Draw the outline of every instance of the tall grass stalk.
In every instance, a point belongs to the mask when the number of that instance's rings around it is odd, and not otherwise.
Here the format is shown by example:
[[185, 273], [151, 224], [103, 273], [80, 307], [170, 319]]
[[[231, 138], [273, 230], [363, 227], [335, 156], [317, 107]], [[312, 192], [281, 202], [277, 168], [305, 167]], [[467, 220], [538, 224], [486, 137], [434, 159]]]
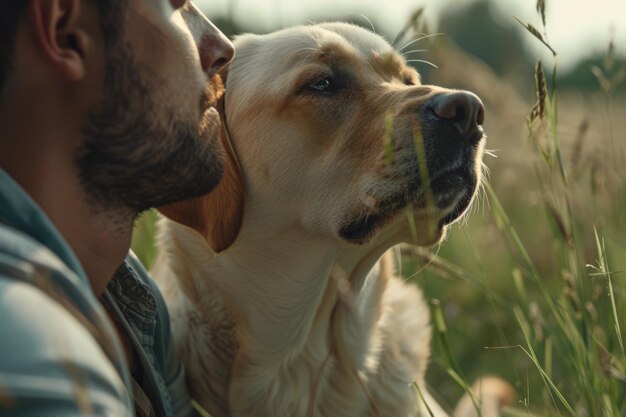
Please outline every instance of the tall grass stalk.
[[441, 306], [438, 300], [433, 300], [432, 304], [433, 322], [436, 337], [442, 348], [444, 353], [443, 358], [444, 366], [449, 376], [462, 388], [464, 392], [468, 394], [477, 412], [479, 417], [482, 417], [482, 414], [478, 399], [472, 391], [470, 386], [455, 358], [449, 344], [446, 336], [447, 328]]

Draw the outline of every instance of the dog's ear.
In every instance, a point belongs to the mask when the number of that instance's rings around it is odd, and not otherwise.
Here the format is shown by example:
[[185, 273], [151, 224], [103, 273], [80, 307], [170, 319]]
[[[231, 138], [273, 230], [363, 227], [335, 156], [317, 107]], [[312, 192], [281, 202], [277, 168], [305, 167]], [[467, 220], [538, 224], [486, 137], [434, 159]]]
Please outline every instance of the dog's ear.
[[218, 105], [218, 109], [222, 118], [222, 126], [220, 134], [220, 139], [224, 156], [224, 169], [222, 179], [213, 191], [207, 195], [157, 208], [163, 215], [177, 222], [192, 228], [199, 232], [205, 239], [212, 250], [217, 253], [221, 252], [228, 248], [236, 239], [240, 230], [243, 218], [244, 202], [244, 182], [239, 162], [229, 136], [224, 113], [223, 96]]

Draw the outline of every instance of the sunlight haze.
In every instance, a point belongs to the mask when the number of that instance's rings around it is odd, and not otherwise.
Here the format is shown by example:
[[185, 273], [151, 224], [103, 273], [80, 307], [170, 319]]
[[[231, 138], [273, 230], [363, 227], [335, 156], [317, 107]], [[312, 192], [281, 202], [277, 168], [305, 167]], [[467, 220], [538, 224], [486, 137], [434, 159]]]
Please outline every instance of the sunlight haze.
[[[211, 16], [227, 15], [230, 3], [236, 20], [252, 30], [269, 31], [288, 25], [304, 23], [313, 18], [321, 19], [362, 14], [383, 26], [375, 29], [386, 34], [394, 34], [403, 26], [411, 12], [418, 7], [424, 6], [431, 26], [435, 25], [438, 15], [445, 9], [469, 3], [474, 0], [417, 1], [395, 0], [380, 1], [366, 0], [326, 0], [304, 1], [272, 0], [236, 0], [234, 4], [229, 0], [198, 0], [196, 3]], [[570, 67], [578, 60], [594, 52], [606, 50], [612, 30], [618, 52], [624, 55], [626, 50], [626, 0], [595, 0], [591, 2], [580, 0], [547, 0], [547, 32], [549, 41], [559, 54], [559, 63], [565, 68]], [[541, 29], [541, 21], [535, 9], [535, 0], [492, 0], [501, 16], [504, 25], [509, 18], [512, 23], [516, 17]], [[544, 47], [528, 36], [529, 45], [542, 59], [550, 59]]]

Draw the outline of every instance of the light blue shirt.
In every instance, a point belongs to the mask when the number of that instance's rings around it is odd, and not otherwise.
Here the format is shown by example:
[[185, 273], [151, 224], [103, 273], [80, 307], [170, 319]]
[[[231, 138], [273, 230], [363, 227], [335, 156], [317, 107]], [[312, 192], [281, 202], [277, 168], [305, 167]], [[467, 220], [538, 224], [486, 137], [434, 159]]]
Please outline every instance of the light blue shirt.
[[23, 417], [51, 416], [68, 417], [89, 415], [119, 417], [135, 415], [130, 372], [117, 334], [101, 303], [105, 304], [128, 337], [135, 350], [137, 366], [141, 369], [139, 383], [152, 403], [156, 416], [173, 417], [195, 415], [185, 383], [184, 371], [174, 352], [167, 309], [157, 288], [137, 258], [131, 253], [116, 272], [100, 301], [93, 294], [84, 270], [67, 243], [45, 214], [29, 196], [4, 170], [0, 169], [0, 416]]

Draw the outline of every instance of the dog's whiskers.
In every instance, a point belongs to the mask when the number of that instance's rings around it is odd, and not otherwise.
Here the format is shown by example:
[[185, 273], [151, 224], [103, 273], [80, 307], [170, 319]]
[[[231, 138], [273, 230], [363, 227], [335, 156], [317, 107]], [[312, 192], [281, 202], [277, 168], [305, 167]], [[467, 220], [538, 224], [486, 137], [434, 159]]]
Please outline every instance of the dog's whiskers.
[[409, 55], [415, 53], [426, 52], [430, 51], [427, 49], [413, 49], [411, 50], [402, 52], [402, 56], [406, 58], [408, 58]]
[[484, 154], [494, 158], [498, 158], [497, 154], [498, 150], [492, 149], [487, 149], [483, 151]]
[[443, 33], [436, 33], [434, 34], [430, 34], [421, 36], [406, 43], [400, 48], [399, 47], [398, 51], [402, 52], [404, 49], [413, 44], [422, 40], [427, 39], [434, 37], [443, 35]]
[[423, 63], [431, 66], [437, 69], [438, 69], [438, 66], [430, 61], [418, 59], [413, 59], [409, 60], [406, 60], [406, 63], [410, 63], [415, 62]]
[[[400, 47], [396, 48], [399, 51], [401, 51], [408, 46], [413, 43], [419, 38], [420, 38], [426, 34], [422, 33], [418, 33], [411, 36], [410, 36], [406, 42]], [[395, 39], [396, 41], [395, 37], [394, 40], [391, 45], [395, 45]]]
[[485, 188], [491, 174], [489, 167], [483, 162], [481, 163], [482, 169], [482, 174], [480, 179], [479, 186], [480, 203], [479, 207], [483, 209], [481, 214], [484, 216], [484, 208], [487, 207], [489, 211], [491, 209]]
[[363, 14], [359, 14], [360, 16], [368, 22], [371, 28], [372, 32], [376, 34], [377, 33], [375, 27], [373, 23], [367, 16]]

